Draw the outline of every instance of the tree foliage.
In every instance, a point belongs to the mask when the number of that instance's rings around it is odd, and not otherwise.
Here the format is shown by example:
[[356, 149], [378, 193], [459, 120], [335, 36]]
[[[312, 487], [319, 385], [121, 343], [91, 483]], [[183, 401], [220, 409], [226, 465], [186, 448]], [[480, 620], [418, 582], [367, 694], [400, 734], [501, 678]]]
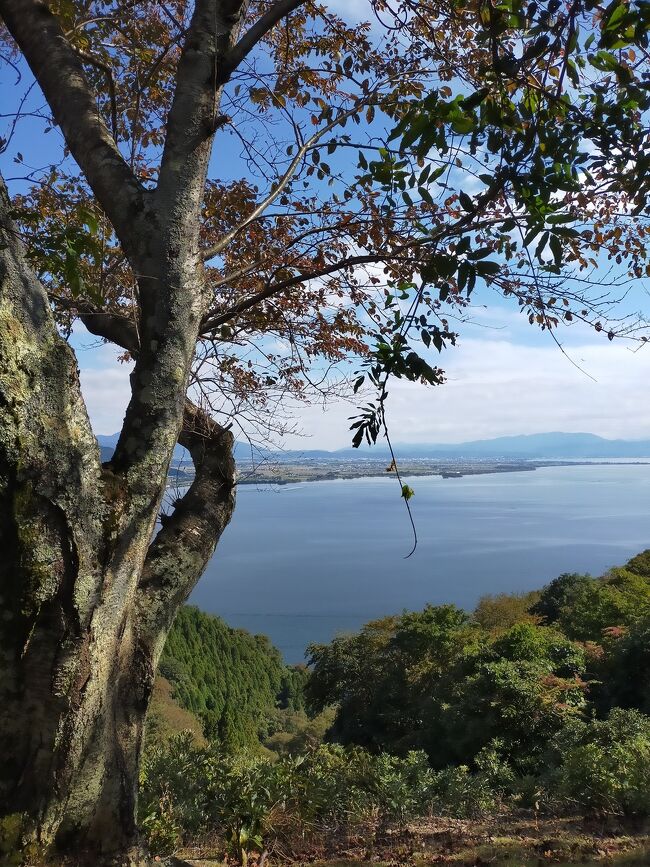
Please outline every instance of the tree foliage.
[[428, 606], [420, 613], [411, 612], [371, 622], [357, 635], [335, 638], [329, 645], [311, 645], [308, 649], [312, 674], [306, 686], [307, 703], [315, 710], [321, 710], [328, 704], [338, 703], [338, 713], [331, 735], [344, 743], [358, 743], [373, 749], [405, 750], [419, 746], [422, 735], [420, 727], [424, 705], [474, 635], [467, 615], [453, 605], [435, 607]]
[[569, 637], [584, 641], [601, 641], [605, 630], [626, 627], [648, 613], [650, 605], [650, 580], [646, 576], [635, 573], [626, 568], [612, 569], [601, 579], [595, 579], [587, 575], [563, 574], [553, 581], [542, 590], [540, 599], [531, 608], [532, 613], [543, 618], [544, 622], [557, 624]]
[[166, 643], [159, 667], [160, 673], [174, 685], [174, 696], [181, 706], [194, 713], [202, 720], [206, 737], [231, 750], [258, 743], [260, 737], [268, 726], [269, 719], [277, 705], [280, 691], [292, 674], [286, 669], [279, 653], [265, 637], [230, 628], [219, 618], [206, 614], [193, 607], [184, 607], [179, 613]]
[[482, 750], [494, 748], [517, 774], [539, 773], [553, 737], [573, 721], [586, 718], [592, 711], [604, 715], [617, 706], [647, 712], [648, 580], [625, 569], [614, 569], [601, 578], [565, 573], [528, 599], [529, 609], [522, 608], [520, 595], [498, 597], [497, 618], [481, 600], [472, 619], [452, 606], [427, 606], [424, 610], [371, 622], [356, 635], [336, 638], [330, 644], [310, 646], [312, 672], [306, 687], [306, 696], [316, 710], [332, 704], [338, 711], [329, 736], [343, 742], [400, 753], [413, 748], [424, 749], [435, 767], [476, 762]]
[[[435, 247], [421, 271], [417, 287], [398, 286], [406, 311], [396, 318], [392, 337], [383, 341], [366, 371], [379, 396], [359, 417], [358, 434], [373, 440], [384, 425], [388, 377], [404, 375], [404, 363], [417, 364], [409, 349], [414, 335], [439, 349], [454, 336], [437, 328], [432, 331], [422, 312], [432, 298], [463, 308], [482, 284], [512, 300], [531, 325], [537, 325], [561, 347], [563, 326], [579, 321], [611, 340], [621, 337], [648, 340], [636, 319], [616, 321], [612, 300], [602, 285], [623, 287], [647, 275], [648, 153], [650, 95], [647, 62], [649, 19], [646, 4], [617, 0], [606, 6], [592, 0], [567, 5], [513, 0], [487, 4], [481, 1], [437, 3], [400, 0], [389, 8], [431, 52], [432, 59], [441, 60], [441, 79], [449, 82], [396, 104], [391, 113], [395, 123], [388, 144], [368, 167], [392, 207], [415, 201], [431, 203], [432, 211], [419, 219], [420, 238], [435, 239]], [[457, 237], [440, 235], [440, 214], [445, 211], [454, 218]]]

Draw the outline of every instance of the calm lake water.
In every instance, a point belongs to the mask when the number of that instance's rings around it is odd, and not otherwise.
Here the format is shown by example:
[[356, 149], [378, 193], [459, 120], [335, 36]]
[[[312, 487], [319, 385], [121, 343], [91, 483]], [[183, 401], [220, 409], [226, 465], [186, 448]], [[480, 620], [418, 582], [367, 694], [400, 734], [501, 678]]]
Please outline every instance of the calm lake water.
[[470, 610], [482, 594], [536, 589], [565, 570], [598, 574], [650, 546], [650, 465], [546, 467], [534, 471], [443, 479], [436, 477], [408, 479], [415, 491], [412, 505], [419, 538], [418, 550], [406, 561], [413, 539], [395, 479], [344, 480], [306, 483], [274, 488], [239, 487], [236, 513], [190, 602], [221, 616], [231, 625], [268, 635], [290, 663], [302, 661], [307, 643], [329, 641], [336, 633], [355, 630], [374, 617], [449, 601]]

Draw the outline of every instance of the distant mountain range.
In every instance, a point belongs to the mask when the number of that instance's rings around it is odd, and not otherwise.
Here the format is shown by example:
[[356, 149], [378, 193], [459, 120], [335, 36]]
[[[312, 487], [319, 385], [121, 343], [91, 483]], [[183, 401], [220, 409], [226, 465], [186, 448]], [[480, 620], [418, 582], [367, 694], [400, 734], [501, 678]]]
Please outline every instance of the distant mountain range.
[[611, 440], [589, 433], [574, 433], [551, 432], [527, 435], [507, 436], [491, 439], [471, 441], [458, 444], [430, 444], [414, 445], [408, 444], [398, 445], [399, 452], [406, 457], [493, 458], [546, 459], [650, 458], [650, 440]]
[[[458, 459], [558, 459], [603, 459], [626, 458], [631, 459], [650, 458], [650, 440], [609, 440], [590, 433], [574, 433], [551, 432], [537, 434], [510, 436], [452, 444], [395, 444], [396, 455], [403, 458]], [[255, 453], [273, 461], [320, 460], [385, 460], [389, 455], [388, 449], [383, 444], [372, 448], [367, 447], [359, 449], [347, 448], [334, 451], [320, 450], [263, 451]], [[109, 460], [117, 441], [118, 434], [98, 436], [103, 460]], [[250, 445], [237, 442], [235, 452], [240, 461], [249, 461], [251, 457]], [[173, 458], [178, 461], [187, 461], [189, 457], [184, 449], [177, 447]]]
[[[609, 440], [590, 433], [547, 432], [538, 434], [507, 436], [492, 439], [478, 440], [454, 444], [402, 443], [395, 444], [395, 453], [403, 458], [453, 459], [559, 459], [650, 458], [650, 440]], [[372, 448], [356, 449], [347, 448], [332, 452], [303, 452], [305, 457], [321, 457], [329, 456], [340, 459], [349, 457], [382, 459], [389, 455], [385, 445]]]

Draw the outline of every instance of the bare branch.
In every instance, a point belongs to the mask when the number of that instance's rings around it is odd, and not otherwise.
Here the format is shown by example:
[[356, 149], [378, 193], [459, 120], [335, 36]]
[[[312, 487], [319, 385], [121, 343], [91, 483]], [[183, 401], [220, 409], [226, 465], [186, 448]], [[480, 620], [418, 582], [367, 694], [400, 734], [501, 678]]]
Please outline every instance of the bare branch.
[[[392, 252], [359, 255], [347, 257], [317, 270], [301, 273], [275, 284], [269, 285], [257, 293], [242, 300], [229, 309], [204, 321], [202, 328], [203, 335], [210, 332], [260, 303], [289, 289], [314, 279], [318, 279], [340, 271], [363, 265], [405, 261], [413, 250], [437, 243], [443, 238], [452, 238], [463, 232], [470, 231], [467, 218], [462, 218], [458, 222], [434, 235], [415, 239]], [[499, 217], [492, 220], [485, 220], [473, 230], [500, 223]]]
[[125, 250], [132, 251], [138, 233], [133, 231], [135, 222], [144, 209], [145, 191], [120, 153], [113, 138], [97, 109], [95, 97], [84, 73], [81, 61], [66, 38], [56, 17], [51, 13], [46, 4], [35, 0], [0, 0], [0, 14], [12, 36], [22, 51], [51, 108], [56, 123], [60, 126], [71, 153], [85, 175], [101, 206], [109, 218]]
[[236, 236], [241, 231], [261, 216], [264, 212], [286, 188], [292, 179], [298, 167], [306, 155], [323, 136], [350, 117], [358, 113], [360, 109], [368, 101], [364, 100], [355, 105], [355, 107], [339, 115], [324, 127], [319, 130], [302, 144], [278, 183], [264, 200], [258, 204], [250, 214], [237, 226], [225, 235], [215, 244], [202, 252], [204, 261], [213, 258], [223, 251]]
[[219, 68], [217, 82], [219, 86], [225, 84], [233, 73], [245, 58], [271, 29], [291, 12], [303, 4], [307, 0], [281, 0], [269, 9], [241, 38], [226, 56]]

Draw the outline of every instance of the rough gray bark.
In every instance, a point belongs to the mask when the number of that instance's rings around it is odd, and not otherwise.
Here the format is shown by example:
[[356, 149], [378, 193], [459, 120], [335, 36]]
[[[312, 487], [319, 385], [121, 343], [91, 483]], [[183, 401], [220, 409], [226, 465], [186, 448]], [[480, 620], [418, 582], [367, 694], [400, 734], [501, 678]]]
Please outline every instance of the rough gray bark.
[[137, 770], [143, 724], [158, 655], [174, 614], [201, 573], [234, 507], [234, 468], [231, 437], [188, 402], [182, 440], [194, 455], [197, 470], [194, 483], [152, 546], [150, 542], [168, 464], [146, 491], [129, 489], [128, 478], [109, 466], [103, 468], [81, 397], [75, 359], [67, 344], [57, 335], [45, 291], [28, 268], [14, 227], [8, 217], [9, 201], [3, 184], [0, 188], [0, 547], [4, 554], [0, 564], [2, 675], [0, 679], [0, 806], [5, 817], [12, 817], [14, 828], [31, 837], [37, 849], [55, 843], [69, 850], [91, 848], [104, 852], [128, 850], [135, 840], [134, 818]]
[[199, 577], [234, 507], [234, 469], [232, 437], [186, 400], [182, 407], [186, 419], [180, 438], [194, 456], [196, 480], [152, 544], [152, 535], [171, 451], [165, 457], [165, 469], [143, 491], [111, 465], [103, 467], [80, 393], [75, 358], [67, 345], [57, 334], [45, 292], [26, 263], [15, 228], [8, 217], [9, 203], [4, 184], [0, 188], [0, 547], [4, 554], [0, 564], [2, 674], [0, 678], [0, 807], [9, 825], [32, 840], [36, 850], [56, 844], [70, 851], [92, 849], [104, 853], [127, 851], [135, 842], [134, 819], [137, 771], [143, 724], [158, 656], [176, 611]]

